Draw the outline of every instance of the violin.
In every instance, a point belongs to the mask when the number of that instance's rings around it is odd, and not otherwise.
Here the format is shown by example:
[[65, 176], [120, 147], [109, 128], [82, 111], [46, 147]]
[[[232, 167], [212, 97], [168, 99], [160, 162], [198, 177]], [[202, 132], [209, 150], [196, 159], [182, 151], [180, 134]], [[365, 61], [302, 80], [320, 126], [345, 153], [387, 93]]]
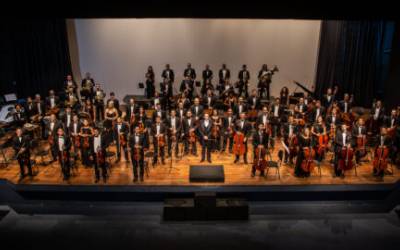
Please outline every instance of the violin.
[[388, 163], [387, 159], [389, 155], [389, 148], [385, 146], [378, 146], [375, 151], [373, 163], [373, 167], [376, 172], [378, 173], [385, 170], [387, 167]]
[[97, 162], [98, 165], [106, 163], [105, 162], [105, 155], [102, 149], [99, 147], [97, 150], [96, 154]]
[[50, 145], [51, 147], [54, 143], [54, 139], [53, 135], [50, 134], [48, 137], [48, 142]]
[[189, 142], [191, 143], [195, 143], [196, 142], [196, 138], [195, 134], [194, 129], [191, 129], [189, 132]]
[[352, 169], [353, 165], [353, 161], [352, 161], [354, 154], [352, 147], [348, 146], [344, 146], [341, 150], [340, 154], [340, 158], [338, 162], [338, 168], [342, 170], [342, 171]]
[[234, 135], [233, 140], [233, 153], [236, 155], [244, 155], [245, 153], [245, 142], [244, 144], [245, 135], [241, 132], [239, 131]]
[[257, 147], [255, 151], [255, 157], [253, 165], [253, 168], [260, 171], [264, 171], [267, 166], [267, 162], [265, 158], [266, 154], [266, 151], [264, 147]]
[[303, 149], [304, 157], [303, 162], [302, 160], [301, 166], [302, 170], [307, 173], [311, 173], [314, 168], [314, 160], [316, 152], [315, 151], [312, 147], [307, 147]]
[[218, 125], [214, 124], [213, 125], [211, 130], [211, 134], [213, 138], [217, 138], [219, 135], [219, 130], [220, 130]]

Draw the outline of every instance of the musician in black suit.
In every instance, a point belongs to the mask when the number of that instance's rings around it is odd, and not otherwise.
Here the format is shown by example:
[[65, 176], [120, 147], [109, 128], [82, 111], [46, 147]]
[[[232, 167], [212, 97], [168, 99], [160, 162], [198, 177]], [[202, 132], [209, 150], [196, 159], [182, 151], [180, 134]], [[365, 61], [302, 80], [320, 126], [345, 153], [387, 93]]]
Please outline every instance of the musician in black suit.
[[107, 180], [107, 176], [106, 155], [106, 150], [109, 145], [110, 140], [108, 136], [104, 133], [100, 133], [100, 132], [99, 128], [95, 128], [93, 129], [94, 133], [93, 137], [89, 137], [90, 139], [90, 153], [92, 157], [92, 162], [94, 167], [95, 175], [95, 183], [99, 182], [100, 178], [100, 171], [104, 182], [108, 181]]
[[[51, 113], [49, 121], [46, 123], [45, 130], [45, 136], [49, 141], [50, 144], [53, 143], [54, 145], [55, 141], [55, 137], [57, 133], [58, 128], [63, 127], [62, 123], [58, 120], [56, 119], [56, 115]], [[51, 147], [51, 151], [53, 159], [53, 161], [56, 161], [57, 159], [57, 151], [55, 150], [54, 149], [53, 145], [50, 145]]]
[[168, 136], [167, 140], [168, 146], [168, 156], [171, 157], [171, 154], [172, 144], [175, 143], [175, 157], [178, 157], [178, 153], [179, 149], [177, 141], [178, 142], [179, 141], [181, 133], [181, 129], [182, 125], [181, 121], [176, 115], [176, 111], [171, 109], [169, 118], [167, 118], [166, 123], [166, 125], [168, 129]]
[[259, 125], [258, 123], [258, 129], [253, 135], [253, 142], [252, 140], [253, 148], [253, 154], [254, 158], [256, 156], [255, 153], [256, 148], [260, 145], [263, 145], [266, 150], [268, 148], [269, 138], [269, 134], [265, 132], [265, 129], [264, 124], [260, 123]]
[[210, 164], [211, 162], [211, 154], [212, 144], [217, 142], [213, 140], [212, 141], [210, 135], [211, 137], [212, 120], [209, 119], [209, 115], [207, 114], [208, 113], [204, 114], [204, 119], [200, 121], [200, 124], [198, 128], [198, 131], [200, 142], [202, 146], [202, 151], [201, 162], [205, 162], [206, 153], [207, 155], [207, 160]]
[[31, 140], [28, 136], [24, 136], [21, 128], [17, 128], [16, 131], [16, 135], [13, 139], [13, 143], [12, 146], [15, 152], [20, 168], [20, 179], [23, 179], [25, 176], [25, 166], [27, 166], [29, 176], [33, 176], [31, 163], [30, 160], [30, 144]]
[[384, 120], [385, 110], [381, 101], [379, 99], [371, 110], [371, 118], [372, 116], [371, 123], [371, 130], [372, 134], [377, 134], [379, 131], [379, 129], [382, 125]]
[[321, 107], [321, 103], [318, 99], [315, 104], [315, 107], [309, 113], [308, 117], [308, 121], [311, 123], [315, 123], [317, 120], [318, 116], [326, 117], [325, 116], [325, 109], [322, 105]]
[[214, 95], [212, 90], [208, 90], [206, 95], [202, 98], [203, 102], [203, 107], [205, 107], [207, 109], [211, 109], [213, 108], [215, 103], [217, 99]]
[[322, 100], [322, 104], [325, 108], [329, 108], [333, 103], [335, 101], [335, 97], [332, 92], [332, 89], [330, 88], [328, 88], [326, 93], [323, 97]]
[[59, 104], [59, 97], [55, 95], [54, 89], [49, 91], [49, 95], [50, 96], [46, 97], [46, 108], [50, 110], [51, 109], [56, 109]]
[[130, 122], [132, 118], [133, 120], [132, 116], [134, 116], [139, 110], [139, 105], [135, 103], [135, 99], [130, 97], [129, 102], [126, 107], [126, 113], [125, 120], [129, 122]]
[[222, 127], [223, 135], [223, 147], [222, 152], [225, 152], [229, 139], [229, 153], [232, 153], [233, 144], [233, 140], [234, 128], [236, 123], [236, 119], [234, 115], [233, 116], [233, 111], [230, 107], [227, 111], [227, 115], [223, 117], [223, 129]]
[[27, 118], [26, 116], [28, 122], [31, 122], [31, 118], [34, 114], [35, 116], [35, 106], [31, 97], [29, 95], [27, 98], [27, 102], [25, 103], [24, 110], [26, 114]]
[[208, 64], [207, 65], [206, 63], [205, 68], [202, 73], [203, 84], [202, 87], [202, 94], [204, 95], [206, 92], [207, 87], [207, 83], [211, 83], [211, 81], [213, 77], [213, 72]]
[[[389, 151], [389, 157], [390, 157], [392, 149], [393, 143], [392, 139], [387, 134], [387, 128], [383, 127], [381, 127], [380, 132], [377, 139], [377, 143], [374, 153], [378, 147], [384, 147], [388, 149]], [[379, 168], [378, 170], [375, 166], [373, 169], [373, 173], [375, 176], [379, 176], [383, 177], [384, 175], [385, 169]], [[376, 154], [375, 152], [375, 157], [380, 157]]]
[[294, 140], [297, 136], [299, 132], [299, 127], [295, 124], [293, 116], [289, 116], [288, 119], [287, 123], [283, 124], [281, 128], [281, 132], [283, 137], [283, 142], [285, 147], [284, 154], [284, 162], [286, 163], [293, 164], [293, 159], [296, 153], [295, 151], [294, 144], [295, 140]]
[[200, 120], [202, 118], [204, 110], [203, 106], [200, 103], [200, 102], [199, 98], [195, 98], [194, 101], [194, 103], [191, 108], [191, 111], [193, 115], [196, 120]]
[[269, 70], [267, 64], [263, 64], [261, 69], [258, 74], [258, 77], [259, 81], [257, 87], [259, 91], [259, 97], [262, 98], [264, 94], [264, 92], [266, 92], [266, 96], [269, 101], [270, 97], [270, 85], [272, 81], [272, 75], [273, 75], [275, 70]]
[[[352, 147], [354, 146], [354, 142], [352, 138], [351, 133], [347, 131], [347, 126], [346, 124], [342, 124], [340, 129], [336, 131], [335, 144], [335, 156], [334, 165], [335, 175], [338, 176], [344, 177], [344, 174], [340, 168], [339, 170], [338, 162], [341, 156], [341, 151], [343, 147], [347, 147], [348, 146]], [[350, 162], [353, 159], [349, 159]]]
[[217, 89], [218, 91], [219, 89], [220, 96], [224, 90], [224, 88], [223, 87], [227, 80], [230, 79], [230, 71], [226, 66], [226, 64], [222, 64], [222, 68], [219, 71], [219, 85]]
[[250, 96], [247, 99], [247, 104], [249, 109], [260, 109], [261, 105], [260, 98], [258, 98], [257, 94], [257, 90], [255, 89], [253, 89]]
[[241, 96], [243, 92], [244, 93], [246, 98], [248, 97], [248, 82], [250, 79], [250, 73], [247, 69], [247, 67], [245, 64], [242, 66], [242, 70], [239, 71], [238, 76], [239, 81], [238, 84], [238, 95]]
[[233, 111], [235, 116], [239, 117], [240, 114], [244, 112], [247, 112], [247, 106], [244, 102], [244, 98], [240, 96], [238, 100], [238, 103], [234, 105]]
[[331, 114], [326, 117], [326, 123], [329, 129], [330, 128], [333, 127], [331, 126], [337, 127], [342, 124], [342, 120], [338, 114], [337, 109], [332, 109], [332, 110]]
[[175, 111], [177, 112], [175, 112], [177, 117], [178, 117], [181, 122], [182, 122], [186, 115], [187, 110], [184, 106], [184, 104], [181, 100], [180, 102], [179, 100], [177, 108]]
[[344, 94], [344, 98], [343, 100], [339, 102], [339, 106], [343, 114], [344, 113], [350, 113], [352, 108], [352, 103], [350, 99], [350, 95], [347, 93]]
[[155, 109], [152, 116], [152, 121], [155, 122], [156, 122], [156, 118], [159, 116], [162, 122], [163, 121], [166, 119], [166, 112], [162, 109], [160, 104], [158, 104], [160, 103], [156, 104]]
[[191, 101], [193, 97], [194, 87], [194, 81], [189, 78], [191, 77], [187, 76], [182, 80], [179, 91], [182, 93], [185, 93], [187, 97], [188, 97]]
[[161, 122], [161, 117], [157, 115], [155, 122], [152, 126], [151, 130], [151, 134], [153, 137], [153, 144], [154, 150], [153, 165], [157, 164], [157, 161], [160, 154], [161, 157], [161, 161], [164, 166], [165, 162], [165, 159], [164, 161], [165, 155], [165, 136], [167, 131], [166, 128], [165, 124]]
[[54, 143], [52, 146], [52, 151], [56, 152], [57, 157], [60, 165], [63, 176], [63, 180], [68, 180], [70, 177], [70, 158], [71, 140], [69, 136], [65, 133], [63, 128], [59, 127], [55, 136], [54, 137]]
[[[364, 144], [366, 143], [367, 137], [366, 139], [367, 134], [367, 130], [366, 128], [364, 119], [361, 116], [356, 123], [352, 128], [352, 137], [355, 141], [356, 140], [359, 138], [364, 140]], [[364, 148], [357, 148], [355, 154], [356, 159], [356, 163], [359, 164], [360, 160], [365, 156], [367, 155], [366, 147]]]
[[[243, 156], [244, 160], [244, 164], [248, 164], [247, 160], [247, 156], [248, 150], [247, 140], [250, 136], [251, 130], [251, 125], [246, 119], [246, 115], [243, 111], [243, 113], [240, 113], [240, 119], [236, 121], [235, 127], [235, 131], [236, 133], [240, 132], [240, 133], [244, 134], [244, 140], [243, 142], [245, 147], [245, 151]], [[239, 162], [240, 158], [239, 159], [240, 155], [236, 154], [234, 163], [235, 163]]]
[[92, 100], [94, 92], [93, 89], [95, 85], [94, 79], [91, 76], [89, 72], [88, 71], [85, 75], [85, 78], [82, 79], [81, 84], [81, 92], [80, 90], [81, 96], [84, 100], [88, 99]]
[[188, 77], [192, 80], [195, 80], [196, 78], [196, 73], [195, 68], [194, 70], [191, 66], [191, 63], [189, 63], [188, 62], [187, 67], [184, 71], [183, 77], [184, 75], [184, 77]]
[[165, 78], [160, 84], [160, 89], [162, 96], [166, 99], [167, 103], [172, 96], [173, 98], [173, 83], [169, 80]]
[[[184, 151], [185, 155], [189, 153], [189, 146], [191, 146], [191, 154], [197, 156], [197, 154], [196, 137], [195, 132], [197, 128], [197, 123], [196, 119], [192, 116], [192, 111], [188, 110], [185, 117], [182, 122], [183, 132], [181, 136], [185, 138], [184, 143]], [[194, 142], [189, 141], [194, 138]], [[192, 139], [191, 135], [195, 136]]]
[[128, 139], [129, 127], [127, 123], [123, 121], [121, 117], [118, 117], [115, 124], [114, 123], [113, 133], [114, 141], [116, 142], [117, 154], [117, 161], [115, 162], [119, 162], [121, 158], [121, 147], [124, 152], [124, 155], [127, 162], [129, 162], [127, 145]]
[[271, 112], [271, 117], [272, 135], [274, 138], [280, 134], [280, 129], [281, 121], [283, 117], [284, 110], [284, 106], [280, 103], [280, 98], [276, 98], [274, 104], [272, 104], [270, 112]]
[[81, 145], [81, 139], [79, 136], [79, 135], [81, 128], [81, 123], [80, 123], [78, 115], [74, 114], [72, 118], [72, 121], [69, 127], [65, 130], [71, 138], [72, 141], [73, 139], [73, 146], [74, 156], [75, 160], [77, 160]]
[[[135, 132], [130, 135], [129, 140], [129, 144], [131, 151], [131, 157], [133, 168], [133, 173], [134, 177], [133, 182], [137, 182], [139, 178], [138, 178], [140, 175], [140, 181], [144, 181], [144, 152], [149, 148], [148, 141], [147, 137], [142, 133], [140, 133], [140, 131], [139, 127], [135, 127], [134, 131]], [[139, 169], [139, 176], [138, 173], [138, 167]]]
[[61, 117], [60, 115], [60, 120], [62, 123], [63, 128], [65, 133], [68, 133], [69, 128], [73, 120], [74, 113], [72, 111], [71, 107], [67, 107], [66, 106], [65, 111]]
[[173, 83], [175, 78], [174, 77], [174, 71], [171, 69], [169, 64], [166, 64], [165, 69], [163, 70], [161, 75], [163, 79], [167, 79], [171, 81]]
[[16, 104], [15, 107], [15, 112], [13, 114], [13, 118], [16, 125], [20, 127], [24, 125], [27, 120], [26, 114], [25, 114], [24, 110], [20, 104]]

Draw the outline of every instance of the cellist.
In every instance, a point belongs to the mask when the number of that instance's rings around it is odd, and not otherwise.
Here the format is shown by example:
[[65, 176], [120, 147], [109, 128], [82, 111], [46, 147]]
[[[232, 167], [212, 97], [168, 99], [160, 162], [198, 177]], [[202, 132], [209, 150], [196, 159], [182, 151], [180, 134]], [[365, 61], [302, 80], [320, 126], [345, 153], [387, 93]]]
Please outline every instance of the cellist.
[[347, 146], [347, 149], [352, 149], [353, 143], [351, 134], [349, 133], [347, 128], [348, 128], [346, 124], [341, 124], [341, 129], [336, 131], [335, 144], [335, 157], [334, 164], [335, 176], [345, 177], [344, 176], [343, 170], [339, 167], [339, 160], [345, 160], [350, 161], [353, 159], [343, 159], [342, 150], [346, 148]]
[[246, 115], [243, 111], [241, 114], [240, 112], [240, 119], [236, 121], [235, 128], [235, 135], [233, 139], [234, 143], [233, 148], [233, 152], [235, 155], [235, 159], [234, 163], [238, 163], [240, 159], [240, 156], [243, 155], [244, 163], [244, 164], [248, 164], [247, 159], [247, 150], [248, 152], [247, 144], [247, 140], [250, 134], [251, 129], [251, 125], [250, 124], [246, 119]]
[[303, 133], [300, 134], [298, 138], [299, 149], [296, 160], [295, 171], [295, 175], [298, 177], [306, 177], [310, 176], [311, 168], [309, 167], [302, 167], [305, 165], [309, 164], [313, 164], [312, 162], [310, 163], [308, 162], [314, 160], [314, 158], [312, 157], [315, 153], [314, 149], [313, 149], [315, 145], [315, 141], [311, 135], [309, 127], [306, 126], [303, 130]]
[[264, 124], [260, 123], [258, 125], [258, 130], [253, 134], [253, 138], [252, 142], [253, 146], [253, 155], [255, 160], [256, 154], [256, 150], [260, 144], [261, 145], [262, 145], [264, 149], [267, 149], [268, 147], [269, 138], [269, 134], [265, 132]]
[[353, 127], [352, 130], [352, 136], [355, 140], [356, 148], [355, 153], [356, 163], [359, 164], [361, 159], [367, 154], [366, 148], [367, 136], [367, 131], [364, 120], [361, 116]]
[[327, 146], [329, 140], [327, 132], [327, 129], [322, 116], [320, 114], [316, 119], [316, 121], [311, 128], [311, 134], [315, 137], [317, 146], [316, 155], [316, 159], [320, 162], [323, 160]]
[[390, 137], [387, 134], [387, 128], [383, 127], [381, 127], [379, 136], [378, 137], [378, 143], [375, 149], [373, 165], [373, 175], [383, 177], [385, 170], [387, 166], [387, 161], [389, 157], [390, 151], [392, 145], [392, 141]]
[[127, 142], [129, 130], [129, 127], [126, 122], [123, 121], [122, 117], [118, 117], [115, 124], [114, 123], [113, 133], [114, 141], [116, 142], [117, 154], [117, 158], [116, 162], [119, 162], [121, 158], [121, 148], [124, 152], [125, 159], [128, 163], [129, 161], [127, 145]]

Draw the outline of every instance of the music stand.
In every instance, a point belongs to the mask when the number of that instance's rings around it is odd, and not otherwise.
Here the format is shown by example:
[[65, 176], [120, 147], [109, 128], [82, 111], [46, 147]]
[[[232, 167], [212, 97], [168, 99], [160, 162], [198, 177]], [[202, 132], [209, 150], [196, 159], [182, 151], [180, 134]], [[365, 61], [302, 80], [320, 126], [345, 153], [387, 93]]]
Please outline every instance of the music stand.
[[144, 84], [141, 82], [139, 82], [138, 85], [140, 89], [143, 89], [144, 88]]
[[201, 86], [201, 82], [200, 81], [196, 81], [195, 84], [196, 87], [200, 87]]

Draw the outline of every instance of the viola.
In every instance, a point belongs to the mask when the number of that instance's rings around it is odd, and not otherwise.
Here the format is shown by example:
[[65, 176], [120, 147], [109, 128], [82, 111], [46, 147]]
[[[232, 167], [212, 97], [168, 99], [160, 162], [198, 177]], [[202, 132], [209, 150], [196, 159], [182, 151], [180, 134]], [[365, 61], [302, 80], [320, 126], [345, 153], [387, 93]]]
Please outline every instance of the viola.
[[265, 158], [266, 154], [266, 152], [265, 148], [261, 147], [257, 147], [255, 151], [255, 157], [254, 161], [253, 166], [256, 170], [263, 171], [264, 171], [267, 166], [267, 162]]
[[342, 170], [342, 171], [352, 169], [353, 165], [353, 161], [352, 161], [354, 154], [352, 147], [348, 146], [344, 146], [341, 150], [339, 159], [338, 164], [338, 168]]
[[301, 168], [302, 168], [304, 172], [309, 173], [311, 173], [314, 168], [314, 159], [316, 154], [315, 150], [311, 147], [303, 148], [304, 158], [301, 164]]
[[387, 159], [389, 155], [389, 148], [385, 146], [378, 146], [375, 151], [373, 163], [373, 168], [378, 172], [384, 171], [387, 167], [388, 163]]
[[233, 140], [233, 153], [236, 155], [244, 155], [245, 153], [245, 144], [244, 142], [245, 136], [242, 132], [238, 132], [234, 135]]

